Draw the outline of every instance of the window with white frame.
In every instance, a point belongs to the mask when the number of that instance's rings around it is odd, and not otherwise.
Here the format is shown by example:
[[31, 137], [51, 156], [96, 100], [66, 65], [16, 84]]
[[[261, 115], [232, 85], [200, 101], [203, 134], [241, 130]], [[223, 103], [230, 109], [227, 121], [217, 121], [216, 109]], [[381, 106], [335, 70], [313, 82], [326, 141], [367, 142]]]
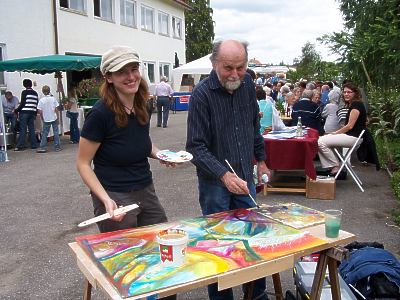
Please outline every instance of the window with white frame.
[[121, 24], [126, 25], [132, 27], [137, 27], [136, 16], [136, 12], [137, 10], [136, 1], [132, 0], [121, 0], [120, 7]]
[[147, 72], [147, 76], [149, 80], [150, 83], [155, 83], [155, 63], [153, 62], [143, 62], [145, 71]]
[[141, 8], [141, 29], [144, 30], [152, 32], [154, 32], [154, 9], [147, 6], [142, 5]]
[[104, 20], [111, 21], [113, 21], [113, 0], [93, 0], [94, 10], [94, 15]]
[[86, 1], [84, 0], [60, 0], [60, 7], [76, 11], [84, 13], [86, 12], [86, 5], [85, 7]]
[[[0, 61], [3, 61], [4, 59], [4, 50], [5, 46], [4, 44], [0, 44]], [[0, 86], [5, 85], [4, 72], [3, 70], [1, 73], [0, 71]]]
[[158, 11], [158, 30], [160, 34], [169, 36], [169, 15], [166, 13], [160, 11], [159, 13]]
[[160, 78], [163, 76], [167, 77], [169, 81], [170, 79], [170, 64], [168, 63], [161, 63], [160, 61], [159, 66], [159, 72]]
[[176, 17], [172, 17], [172, 23], [173, 37], [182, 39], [182, 21], [181, 19]]

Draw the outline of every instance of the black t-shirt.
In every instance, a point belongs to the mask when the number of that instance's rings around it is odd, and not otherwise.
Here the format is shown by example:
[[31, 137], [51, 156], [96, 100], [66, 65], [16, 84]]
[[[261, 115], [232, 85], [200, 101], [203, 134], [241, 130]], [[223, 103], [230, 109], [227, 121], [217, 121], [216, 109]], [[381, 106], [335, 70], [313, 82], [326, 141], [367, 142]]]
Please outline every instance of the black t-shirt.
[[366, 128], [366, 118], [367, 116], [365, 107], [363, 103], [359, 101], [354, 101], [350, 106], [348, 112], [346, 116], [346, 120], [345, 124], [347, 125], [348, 123], [351, 110], [355, 109], [359, 111], [360, 113], [353, 128], [346, 133], [346, 134], [351, 136], [358, 137], [362, 131], [362, 130]]
[[93, 107], [87, 115], [81, 134], [82, 137], [92, 141], [101, 143], [93, 159], [94, 171], [100, 182], [106, 190], [116, 192], [128, 192], [142, 189], [152, 183], [152, 176], [148, 159], [151, 153], [152, 145], [149, 133], [149, 124], [144, 125], [140, 125], [134, 115], [128, 116], [128, 126], [121, 128], [117, 127], [115, 120], [115, 114], [105, 105], [103, 101], [98, 101]]

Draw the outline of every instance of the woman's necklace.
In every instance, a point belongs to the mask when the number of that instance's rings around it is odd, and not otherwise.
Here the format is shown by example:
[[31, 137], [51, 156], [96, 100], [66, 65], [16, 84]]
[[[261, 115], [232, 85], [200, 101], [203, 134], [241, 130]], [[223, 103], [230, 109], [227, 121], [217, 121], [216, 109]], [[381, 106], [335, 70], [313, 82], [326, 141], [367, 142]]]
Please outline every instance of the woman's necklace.
[[129, 114], [133, 114], [134, 112], [134, 106], [133, 106], [130, 108], [127, 106], [123, 104], [124, 107], [128, 110], [129, 110]]

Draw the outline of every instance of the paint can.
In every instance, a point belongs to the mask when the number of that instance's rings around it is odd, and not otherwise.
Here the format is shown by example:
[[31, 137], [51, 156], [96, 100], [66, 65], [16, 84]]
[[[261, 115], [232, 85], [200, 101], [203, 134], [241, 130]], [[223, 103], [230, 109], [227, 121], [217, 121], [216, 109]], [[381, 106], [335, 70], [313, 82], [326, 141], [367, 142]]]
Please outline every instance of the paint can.
[[185, 258], [186, 250], [188, 239], [188, 235], [186, 231], [178, 229], [168, 229], [159, 232], [156, 237], [157, 242], [159, 243], [160, 259], [162, 264], [166, 266], [171, 266], [176, 267], [180, 266], [185, 263]]

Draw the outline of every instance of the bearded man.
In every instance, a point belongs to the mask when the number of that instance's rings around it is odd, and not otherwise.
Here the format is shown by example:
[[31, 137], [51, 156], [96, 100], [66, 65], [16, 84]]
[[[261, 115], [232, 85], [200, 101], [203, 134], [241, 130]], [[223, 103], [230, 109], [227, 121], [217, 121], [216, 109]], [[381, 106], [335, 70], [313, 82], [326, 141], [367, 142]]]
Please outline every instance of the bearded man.
[[[197, 169], [199, 193], [199, 200], [203, 215], [241, 208], [248, 208], [256, 206], [249, 196], [256, 197], [255, 185], [253, 179], [253, 159], [257, 162], [259, 183], [263, 174], [270, 176], [270, 172], [265, 163], [264, 140], [260, 133], [259, 111], [255, 93], [255, 86], [250, 76], [246, 73], [248, 58], [247, 43], [234, 40], [214, 42], [212, 54], [210, 58], [213, 68], [209, 76], [198, 84], [193, 90], [190, 101], [187, 125], [187, 135], [186, 150], [193, 155], [193, 163]], [[207, 288], [210, 300], [228, 300], [233, 299], [232, 289], [218, 291], [217, 284], [212, 284]], [[255, 281], [252, 299], [269, 299], [265, 293], [265, 277]], [[246, 297], [248, 284], [244, 284], [243, 289]], [[231, 172], [229, 163], [235, 172]]]

